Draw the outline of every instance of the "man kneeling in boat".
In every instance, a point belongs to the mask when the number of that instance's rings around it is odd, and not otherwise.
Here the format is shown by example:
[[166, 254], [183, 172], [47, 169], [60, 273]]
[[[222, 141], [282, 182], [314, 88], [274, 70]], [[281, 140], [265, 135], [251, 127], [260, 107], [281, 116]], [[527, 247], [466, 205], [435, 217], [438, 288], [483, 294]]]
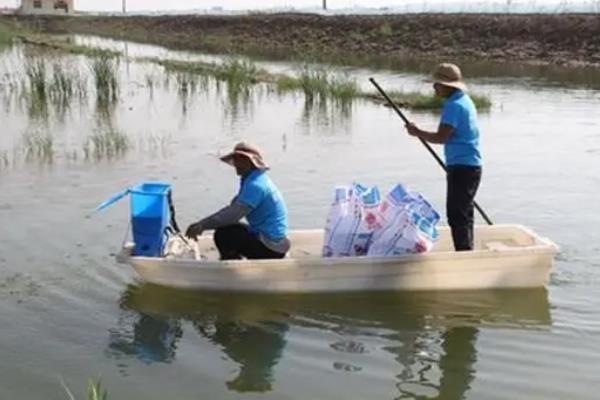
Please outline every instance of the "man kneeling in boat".
[[[283, 259], [291, 246], [287, 236], [288, 223], [287, 216], [287, 208], [281, 193], [268, 176], [266, 172], [269, 168], [257, 147], [241, 142], [236, 145], [233, 151], [221, 158], [221, 160], [235, 167], [237, 174], [242, 178], [239, 192], [230, 205], [211, 215], [189, 226], [185, 235], [195, 240], [205, 230], [215, 229], [214, 240], [222, 260], [246, 259]], [[238, 222], [244, 217], [248, 220], [248, 225]]]

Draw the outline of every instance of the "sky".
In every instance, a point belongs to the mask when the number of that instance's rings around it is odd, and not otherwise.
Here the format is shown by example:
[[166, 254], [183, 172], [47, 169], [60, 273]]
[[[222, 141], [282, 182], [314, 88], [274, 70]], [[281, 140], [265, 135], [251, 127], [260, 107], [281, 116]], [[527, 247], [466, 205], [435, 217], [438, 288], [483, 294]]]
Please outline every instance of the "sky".
[[[320, 7], [323, 0], [126, 0], [128, 11], [154, 10], [152, 11], [169, 10], [208, 9], [215, 7], [221, 7], [228, 10], [238, 10], [268, 8], [283, 8], [292, 7], [296, 8], [313, 7]], [[342, 8], [347, 8], [355, 6], [371, 7], [376, 8], [390, 6], [402, 7], [408, 3], [417, 4], [443, 5], [444, 1], [437, 0], [327, 0], [329, 9]], [[83, 11], [120, 11], [122, 7], [122, 0], [75, 0], [75, 9]], [[505, 4], [509, 1], [513, 3], [533, 3], [540, 5], [546, 3], [561, 3], [558, 0], [448, 0], [449, 3], [458, 3], [466, 5], [488, 3]], [[21, 0], [0, 0], [0, 7], [15, 7]], [[581, 2], [585, 0], [568, 0], [562, 2], [571, 3]]]

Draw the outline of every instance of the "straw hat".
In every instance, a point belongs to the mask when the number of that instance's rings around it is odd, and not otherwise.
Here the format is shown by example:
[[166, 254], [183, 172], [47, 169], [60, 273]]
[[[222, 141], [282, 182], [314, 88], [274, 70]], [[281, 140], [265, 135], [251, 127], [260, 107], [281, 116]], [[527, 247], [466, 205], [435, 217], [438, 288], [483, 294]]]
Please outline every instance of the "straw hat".
[[433, 73], [433, 82], [437, 83], [463, 91], [467, 91], [467, 85], [464, 83], [461, 70], [457, 65], [449, 63], [442, 63], [437, 66]]
[[245, 142], [240, 142], [235, 145], [233, 150], [229, 153], [221, 157], [220, 160], [230, 165], [233, 165], [233, 159], [235, 155], [241, 155], [247, 157], [252, 163], [255, 167], [261, 170], [265, 170], [269, 169], [269, 167], [262, 157], [261, 153], [259, 148], [255, 146]]

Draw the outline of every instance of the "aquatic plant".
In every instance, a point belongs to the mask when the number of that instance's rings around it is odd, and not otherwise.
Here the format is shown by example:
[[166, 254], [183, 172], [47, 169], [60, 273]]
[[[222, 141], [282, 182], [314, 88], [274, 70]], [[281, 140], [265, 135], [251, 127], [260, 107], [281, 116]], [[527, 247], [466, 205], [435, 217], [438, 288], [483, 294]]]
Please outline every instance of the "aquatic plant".
[[39, 131], [27, 132], [23, 137], [23, 147], [25, 160], [35, 160], [49, 163], [53, 161], [54, 153], [54, 145], [52, 136], [47, 133]]
[[[108, 400], [108, 391], [105, 389], [103, 387], [100, 379], [95, 381], [91, 380], [88, 382], [87, 395], [87, 400]], [[76, 398], [71, 391], [67, 385], [63, 382], [61, 382], [64, 389], [68, 396], [68, 400], [76, 400]]]
[[10, 29], [8, 26], [1, 22], [0, 23], [0, 46], [4, 46], [9, 45], [13, 42], [14, 36], [14, 30]]
[[90, 68], [94, 79], [98, 105], [103, 106], [117, 102], [119, 90], [119, 84], [117, 74], [118, 60], [112, 57], [103, 54], [94, 58], [90, 64]]
[[103, 159], [108, 159], [124, 155], [130, 147], [130, 142], [127, 136], [122, 132], [110, 126], [103, 128], [97, 128], [94, 132], [85, 142], [83, 148], [84, 155], [86, 159], [94, 158], [98, 160]]
[[299, 90], [304, 92], [305, 96], [309, 99], [313, 99], [317, 97], [321, 100], [330, 99], [341, 102], [349, 102], [359, 96], [360, 92], [357, 84], [355, 80], [345, 77], [335, 77], [322, 70], [312, 70], [306, 67], [302, 69], [298, 78], [286, 76], [279, 76], [276, 81], [277, 90], [280, 92], [295, 91]]
[[238, 86], [248, 86], [258, 82], [258, 76], [261, 71], [259, 69], [255, 64], [247, 60], [242, 60], [234, 59], [216, 67], [214, 75], [217, 79], [228, 82], [231, 85]]
[[61, 63], [55, 62], [52, 67], [52, 80], [50, 84], [50, 95], [61, 99], [65, 101], [69, 101], [72, 97], [74, 92], [74, 77], [66, 72]]
[[43, 60], [33, 60], [29, 59], [25, 68], [25, 77], [21, 82], [21, 88], [19, 94], [20, 99], [25, 103], [29, 116], [33, 119], [41, 118], [45, 120], [48, 116], [48, 85], [47, 80], [46, 65]]
[[[443, 106], [443, 99], [433, 94], [425, 94], [418, 92], [392, 91], [386, 92], [393, 102], [399, 106], [409, 108], [420, 110], [440, 110]], [[470, 94], [470, 96], [478, 110], [484, 112], [489, 110], [492, 104], [490, 98], [484, 95]], [[387, 103], [381, 96], [370, 93], [362, 93], [360, 96], [380, 103], [387, 104]]]
[[355, 80], [348, 78], [340, 77], [334, 78], [329, 79], [329, 93], [332, 98], [344, 102], [348, 102], [358, 96], [359, 92], [358, 84]]
[[26, 69], [26, 74], [28, 81], [30, 93], [33, 96], [39, 99], [45, 99], [47, 94], [46, 69], [46, 63], [42, 60], [34, 60], [36, 61], [27, 64]]
[[154, 75], [150, 74], [146, 74], [145, 79], [145, 85], [148, 89], [149, 91], [150, 99], [153, 99], [154, 95], [154, 91], [156, 84], [156, 78]]

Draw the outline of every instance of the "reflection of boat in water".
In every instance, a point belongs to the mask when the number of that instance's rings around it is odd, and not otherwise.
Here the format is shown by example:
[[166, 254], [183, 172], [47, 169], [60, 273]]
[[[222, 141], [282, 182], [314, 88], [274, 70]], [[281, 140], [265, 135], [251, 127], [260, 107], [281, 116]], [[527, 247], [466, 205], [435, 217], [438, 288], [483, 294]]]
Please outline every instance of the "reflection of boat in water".
[[[185, 291], [145, 284], [140, 286], [130, 285], [122, 296], [121, 307], [125, 312], [138, 314], [135, 330], [146, 346], [157, 346], [161, 349], [144, 350], [144, 354], [166, 354], [171, 361], [177, 348], [176, 342], [182, 334], [174, 335], [184, 322], [190, 322], [198, 334], [207, 339], [238, 365], [240, 369], [225, 383], [229, 389], [240, 392], [262, 392], [271, 390], [274, 382], [274, 371], [285, 352], [291, 329], [298, 328], [332, 333], [339, 341], [329, 344], [331, 352], [360, 353], [363, 348], [361, 341], [375, 338], [397, 344], [381, 350], [393, 355], [398, 367], [395, 384], [402, 397], [414, 398], [423, 387], [436, 388], [439, 398], [461, 398], [468, 389], [473, 378], [473, 365], [476, 360], [476, 341], [479, 330], [485, 328], [543, 329], [551, 323], [546, 289], [525, 290], [438, 292], [382, 292], [317, 295], [313, 294], [293, 295], [237, 294]], [[358, 367], [336, 361], [333, 368], [348, 371]], [[161, 322], [149, 324], [147, 333], [139, 324], [147, 324], [151, 318]], [[148, 340], [148, 334], [157, 335], [155, 340]], [[161, 324], [169, 329], [155, 330]], [[433, 371], [434, 379], [424, 371]], [[420, 355], [425, 352], [431, 354], [424, 358]]]
[[122, 307], [151, 315], [162, 315], [187, 319], [200, 315], [213, 315], [222, 318], [250, 322], [257, 321], [287, 319], [291, 316], [312, 316], [317, 319], [342, 318], [357, 323], [372, 324], [409, 327], [411, 320], [431, 319], [444, 321], [444, 325], [480, 326], [485, 325], [511, 327], [543, 326], [550, 323], [549, 307], [545, 288], [483, 291], [438, 291], [311, 294], [280, 294], [228, 293], [180, 290], [150, 284], [130, 285], [121, 300]]
[[291, 232], [290, 237], [293, 245], [289, 257], [279, 260], [252, 260], [218, 261], [211, 236], [204, 236], [198, 239], [199, 253], [208, 256], [206, 260], [192, 260], [131, 256], [132, 247], [125, 247], [119, 256], [119, 260], [130, 263], [144, 281], [171, 287], [239, 292], [325, 292], [391, 290], [442, 290], [541, 287], [547, 283], [557, 246], [550, 241], [521, 226], [515, 225], [476, 226], [476, 250], [469, 252], [454, 252], [448, 226], [440, 229], [440, 239], [433, 251], [427, 253], [385, 257], [349, 257], [321, 258], [323, 231], [315, 230]]

